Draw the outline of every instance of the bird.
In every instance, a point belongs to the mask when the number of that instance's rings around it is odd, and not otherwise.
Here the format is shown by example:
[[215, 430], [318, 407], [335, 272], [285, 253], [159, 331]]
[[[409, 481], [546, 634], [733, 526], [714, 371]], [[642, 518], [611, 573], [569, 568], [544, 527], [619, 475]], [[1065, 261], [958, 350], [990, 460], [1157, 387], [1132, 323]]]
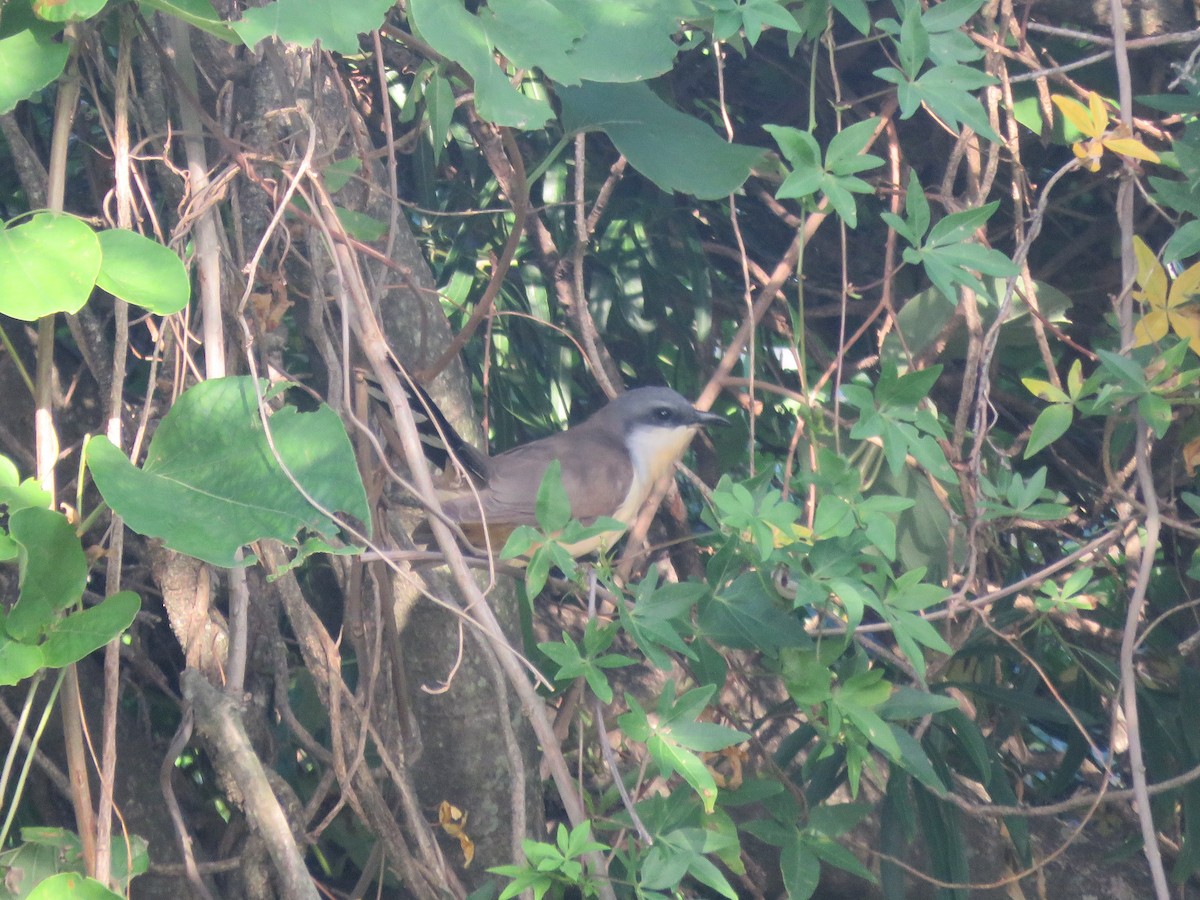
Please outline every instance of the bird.
[[537, 526], [536, 505], [538, 490], [551, 463], [558, 460], [562, 482], [573, 518], [588, 526], [604, 516], [615, 520], [621, 527], [563, 547], [576, 558], [602, 547], [611, 547], [634, 521], [656, 483], [681, 456], [700, 428], [732, 424], [724, 416], [697, 409], [677, 391], [664, 387], [638, 387], [622, 393], [583, 422], [558, 433], [526, 443], [494, 456], [487, 456], [461, 438], [421, 387], [414, 385], [409, 404], [418, 415], [418, 424], [427, 458], [437, 467], [446, 468], [451, 456], [460, 461], [467, 477], [440, 498], [443, 512], [475, 546], [484, 546], [484, 529], [491, 545], [498, 548], [518, 526]]

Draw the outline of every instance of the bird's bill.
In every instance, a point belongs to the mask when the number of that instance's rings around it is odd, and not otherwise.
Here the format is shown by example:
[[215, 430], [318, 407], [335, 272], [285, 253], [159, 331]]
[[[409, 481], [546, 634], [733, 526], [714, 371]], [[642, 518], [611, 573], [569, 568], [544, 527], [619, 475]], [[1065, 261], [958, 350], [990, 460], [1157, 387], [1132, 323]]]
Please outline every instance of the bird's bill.
[[706, 411], [696, 410], [696, 424], [701, 427], [716, 426], [729, 427], [733, 424], [725, 417], [718, 414]]

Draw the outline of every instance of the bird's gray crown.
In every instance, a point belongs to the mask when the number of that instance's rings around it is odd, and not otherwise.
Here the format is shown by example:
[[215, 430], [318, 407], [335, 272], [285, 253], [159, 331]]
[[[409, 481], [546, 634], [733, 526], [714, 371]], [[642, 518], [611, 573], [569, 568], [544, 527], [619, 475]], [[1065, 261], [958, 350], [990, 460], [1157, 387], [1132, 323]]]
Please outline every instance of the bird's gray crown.
[[665, 428], [670, 429], [711, 424], [726, 424], [722, 417], [696, 410], [688, 400], [674, 390], [664, 387], [643, 387], [630, 390], [619, 396], [598, 412], [594, 418], [602, 418], [626, 433], [638, 428]]

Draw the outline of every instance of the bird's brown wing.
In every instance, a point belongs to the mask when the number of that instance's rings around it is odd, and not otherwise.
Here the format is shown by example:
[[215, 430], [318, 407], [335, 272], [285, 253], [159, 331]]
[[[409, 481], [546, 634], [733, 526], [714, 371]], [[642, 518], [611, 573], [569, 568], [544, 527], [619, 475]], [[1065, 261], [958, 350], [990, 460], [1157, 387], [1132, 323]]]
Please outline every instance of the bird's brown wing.
[[623, 444], [580, 426], [571, 431], [558, 434], [515, 448], [488, 461], [488, 484], [478, 491], [478, 500], [469, 492], [442, 503], [447, 516], [460, 523], [479, 522], [481, 508], [489, 526], [536, 524], [536, 496], [546, 471], [552, 461], [560, 461], [563, 485], [571, 502], [574, 517], [585, 521], [613, 513], [627, 496], [634, 472]]

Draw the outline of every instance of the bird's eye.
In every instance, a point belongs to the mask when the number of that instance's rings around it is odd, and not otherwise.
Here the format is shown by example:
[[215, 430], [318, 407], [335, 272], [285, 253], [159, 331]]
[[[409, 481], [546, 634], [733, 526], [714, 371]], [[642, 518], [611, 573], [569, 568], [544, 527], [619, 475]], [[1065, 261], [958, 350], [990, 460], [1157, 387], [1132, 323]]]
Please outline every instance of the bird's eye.
[[671, 409], [667, 407], [660, 407], [655, 410], [654, 414], [657, 419], [664, 422], [672, 420], [673, 413]]

